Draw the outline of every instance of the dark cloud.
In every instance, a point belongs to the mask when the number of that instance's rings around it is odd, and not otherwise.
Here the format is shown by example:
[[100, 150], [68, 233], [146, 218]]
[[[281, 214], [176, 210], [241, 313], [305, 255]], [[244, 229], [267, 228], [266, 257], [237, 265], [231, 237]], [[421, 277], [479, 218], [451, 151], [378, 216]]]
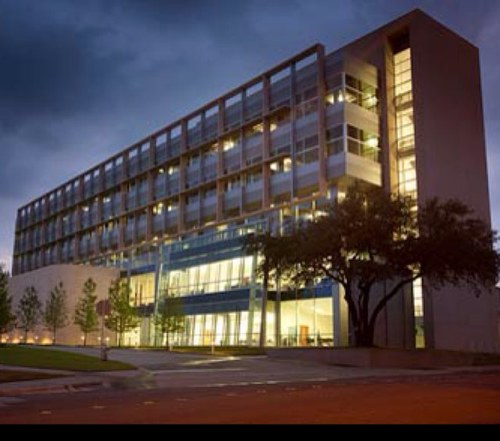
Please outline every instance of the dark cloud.
[[[498, 194], [500, 179], [497, 175], [500, 110], [498, 91], [499, 71], [497, 66], [500, 8], [498, 3], [487, 0], [398, 0], [272, 0], [206, 0], [89, 0], [82, 2], [71, 0], [0, 0], [0, 149], [3, 154], [0, 169], [0, 261], [11, 254], [15, 209], [21, 205], [155, 130], [315, 42], [323, 42], [329, 52], [418, 6], [481, 48], [486, 127], [488, 139], [491, 194]], [[500, 208], [493, 204], [494, 220], [499, 223]]]

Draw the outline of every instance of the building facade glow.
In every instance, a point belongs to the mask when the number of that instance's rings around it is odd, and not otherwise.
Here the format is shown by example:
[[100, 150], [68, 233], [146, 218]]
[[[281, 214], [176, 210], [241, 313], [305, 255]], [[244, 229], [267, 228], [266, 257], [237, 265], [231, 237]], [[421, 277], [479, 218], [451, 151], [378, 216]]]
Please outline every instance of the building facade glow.
[[[258, 230], [282, 231], [295, 222], [321, 215], [327, 205], [355, 182], [378, 186], [424, 201], [429, 196], [460, 197], [489, 222], [489, 216], [477, 49], [418, 9], [328, 55], [321, 44], [314, 45], [149, 136], [17, 210], [13, 273], [16, 277], [53, 264], [83, 264], [117, 268], [130, 282], [133, 302], [144, 317], [139, 331], [128, 336], [129, 344], [159, 344], [151, 316], [160, 297], [182, 297], [186, 326], [173, 338], [177, 345], [255, 345], [259, 340], [262, 295], [260, 281], [255, 272], [258, 257], [245, 254], [240, 241], [245, 235]], [[272, 286], [269, 294], [266, 341], [270, 345], [345, 345], [349, 332], [339, 288], [320, 281], [312, 288], [297, 290]], [[427, 345], [453, 347], [437, 323], [448, 306], [424, 301], [425, 279], [386, 312], [376, 341], [386, 346], [413, 347], [415, 343], [415, 319], [420, 328], [417, 341], [425, 328]], [[432, 60], [440, 59], [449, 64], [456, 83], [469, 91], [464, 94], [438, 74]], [[443, 172], [449, 180], [467, 170], [475, 178], [475, 184], [454, 186], [435, 175]], [[457, 346], [491, 345], [483, 330], [464, 339]], [[468, 135], [457, 124], [457, 119], [466, 116]], [[455, 112], [453, 94], [460, 94], [460, 112]], [[463, 61], [451, 60], [459, 51]], [[444, 138], [452, 126], [456, 133]], [[446, 112], [438, 106], [443, 99]]]

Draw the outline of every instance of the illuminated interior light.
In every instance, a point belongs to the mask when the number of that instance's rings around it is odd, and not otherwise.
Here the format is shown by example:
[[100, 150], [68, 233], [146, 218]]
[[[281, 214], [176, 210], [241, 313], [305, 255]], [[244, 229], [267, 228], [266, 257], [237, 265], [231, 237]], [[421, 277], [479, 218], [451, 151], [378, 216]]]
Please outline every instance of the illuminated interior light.
[[231, 149], [235, 147], [235, 143], [234, 140], [230, 139], [223, 142], [223, 150], [226, 151]]
[[372, 95], [374, 96], [367, 97], [365, 101], [367, 106], [370, 107], [372, 107], [376, 105], [378, 101], [376, 96]]
[[259, 123], [252, 127], [252, 130], [256, 132], [262, 133], [264, 131], [264, 127], [262, 123]]
[[275, 123], [271, 123], [270, 126], [270, 131], [272, 132], [276, 130], [277, 128], [277, 124]]
[[160, 168], [158, 171], [158, 174], [161, 174], [165, 173], [165, 172], [164, 168]]
[[375, 148], [377, 148], [379, 143], [377, 137], [374, 137], [370, 138], [364, 143], [370, 147]]
[[292, 162], [291, 158], [285, 158], [283, 161], [284, 167], [284, 171], [288, 171], [291, 170], [292, 166]]
[[328, 103], [332, 105], [335, 103], [334, 95], [332, 94], [328, 94], [326, 97], [327, 104]]

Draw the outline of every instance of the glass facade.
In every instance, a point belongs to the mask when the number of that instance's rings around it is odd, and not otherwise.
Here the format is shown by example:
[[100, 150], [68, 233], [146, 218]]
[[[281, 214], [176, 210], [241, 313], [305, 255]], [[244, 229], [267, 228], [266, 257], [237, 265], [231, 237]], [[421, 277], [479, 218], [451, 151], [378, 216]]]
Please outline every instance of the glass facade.
[[[51, 264], [72, 262], [120, 268], [131, 287], [131, 301], [143, 318], [140, 327], [126, 336], [125, 343], [138, 345], [163, 344], [165, 339], [154, 330], [153, 316], [161, 298], [177, 298], [181, 300], [184, 328], [170, 337], [174, 345], [252, 345], [258, 343], [262, 313], [262, 281], [255, 275], [259, 256], [248, 255], [242, 247], [242, 237], [264, 228], [283, 233], [297, 221], [314, 219], [338, 192], [336, 187], [355, 180], [381, 185], [378, 73], [375, 67], [361, 60], [342, 59], [335, 53], [325, 56], [323, 47], [317, 45], [159, 131], [19, 210], [16, 228], [14, 273], [21, 273]], [[271, 280], [266, 311], [266, 344], [286, 346], [332, 345], [334, 341], [332, 287], [319, 288], [320, 284], [295, 291], [283, 282], [279, 292]]]
[[[415, 145], [415, 135], [413, 102], [412, 81], [411, 50], [408, 48], [394, 55], [394, 89], [396, 120], [397, 157], [398, 169], [398, 189], [400, 194], [411, 197], [415, 204], [415, 211], [417, 207], [417, 179]], [[413, 296], [416, 332], [416, 344], [419, 348], [424, 346], [423, 321], [422, 280], [418, 279], [413, 284]]]

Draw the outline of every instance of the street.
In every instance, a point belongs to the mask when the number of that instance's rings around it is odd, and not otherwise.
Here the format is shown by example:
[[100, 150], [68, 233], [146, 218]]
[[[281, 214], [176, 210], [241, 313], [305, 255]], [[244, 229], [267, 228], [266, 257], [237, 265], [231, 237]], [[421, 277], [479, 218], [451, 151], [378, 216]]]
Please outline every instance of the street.
[[[328, 366], [310, 363], [269, 359], [265, 357], [212, 357], [182, 354], [155, 354], [151, 352], [139, 357], [146, 362], [134, 376], [109, 375], [109, 386], [85, 391], [40, 395], [28, 395], [13, 397], [0, 397], [0, 423], [225, 423], [500, 423], [500, 369], [493, 367], [485, 368], [414, 371], [406, 370], [379, 370]], [[122, 351], [111, 355], [121, 359], [141, 356], [137, 351]]]

